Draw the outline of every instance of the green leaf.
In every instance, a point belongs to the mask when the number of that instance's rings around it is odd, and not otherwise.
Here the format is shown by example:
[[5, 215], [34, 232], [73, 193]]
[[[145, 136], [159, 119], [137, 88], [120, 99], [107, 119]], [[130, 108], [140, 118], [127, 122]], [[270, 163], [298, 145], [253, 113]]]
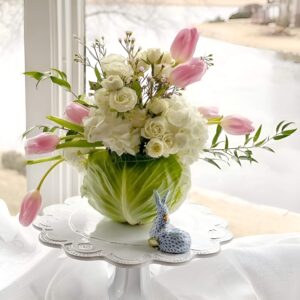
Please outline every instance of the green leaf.
[[275, 153], [275, 152], [272, 148], [265, 146], [264, 146], [261, 148], [271, 152]]
[[225, 135], [225, 149], [227, 150], [229, 146], [229, 141], [227, 135]]
[[211, 148], [213, 148], [217, 146], [216, 144], [218, 140], [218, 138], [219, 138], [222, 131], [222, 127], [218, 124], [216, 128], [216, 131], [212, 141]]
[[66, 81], [67, 81], [67, 76], [65, 72], [64, 74], [64, 72], [59, 70], [55, 68], [51, 68], [51, 70], [55, 71], [61, 78], [62, 79]]
[[98, 83], [99, 82], [103, 81], [102, 80], [101, 74], [100, 73], [97, 67], [97, 65], [96, 63], [94, 70]]
[[204, 158], [204, 162], [205, 161], [213, 165], [219, 169], [221, 169], [221, 168], [213, 159], [209, 158]]
[[294, 133], [297, 129], [291, 129], [289, 130], [285, 130], [280, 133], [287, 136], [288, 136]]
[[50, 78], [53, 83], [65, 88], [66, 89], [69, 91], [71, 91], [71, 86], [67, 81], [54, 76], [50, 76]]
[[132, 90], [133, 88], [136, 92], [139, 99], [140, 98], [142, 94], [142, 89], [138, 80], [134, 80], [136, 81], [133, 81], [132, 86]]
[[67, 148], [74, 147], [78, 147], [82, 148], [86, 147], [90, 148], [89, 147], [93, 148], [94, 147], [100, 147], [104, 145], [100, 142], [92, 143], [90, 143], [85, 140], [77, 140], [75, 141], [70, 141], [57, 145], [57, 149]]
[[41, 80], [44, 75], [44, 73], [35, 71], [30, 71], [22, 73], [27, 76], [31, 77], [37, 80]]
[[244, 145], [246, 145], [251, 141], [252, 137], [251, 138], [249, 134], [246, 134], [245, 137]]
[[278, 135], [274, 137], [273, 136], [273, 140], [280, 140], [288, 137], [288, 135]]
[[47, 116], [47, 120], [48, 119], [68, 129], [73, 130], [76, 132], [83, 133], [84, 131], [84, 130], [83, 126], [76, 124], [60, 118], [53, 116]]
[[264, 144], [267, 140], [267, 138], [264, 139], [259, 142], [255, 144], [255, 147], [258, 147]]
[[276, 129], [276, 133], [279, 132], [280, 128], [282, 125], [283, 124], [287, 121], [284, 120], [282, 121], [277, 125]]
[[255, 134], [253, 138], [253, 142], [255, 143], [258, 139], [260, 135], [262, 129], [262, 125], [260, 125]]
[[284, 130], [289, 126], [292, 124], [294, 124], [294, 122], [289, 122], [287, 123], [283, 126], [281, 130], [283, 131]]
[[98, 82], [89, 81], [90, 89], [95, 91], [101, 88], [101, 84]]

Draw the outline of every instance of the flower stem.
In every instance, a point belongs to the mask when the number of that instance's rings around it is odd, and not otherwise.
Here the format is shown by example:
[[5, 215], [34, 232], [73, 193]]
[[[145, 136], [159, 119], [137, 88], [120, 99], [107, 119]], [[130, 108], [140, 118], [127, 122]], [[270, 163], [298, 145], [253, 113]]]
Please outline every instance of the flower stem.
[[62, 159], [62, 156], [61, 155], [57, 155], [59, 156], [48, 157], [40, 159], [32, 160], [27, 160], [26, 163], [27, 165], [31, 165], [40, 163], [52, 161]]
[[66, 159], [61, 159], [58, 161], [49, 168], [40, 181], [37, 187], [37, 189], [39, 192], [44, 181], [49, 174], [54, 168], [65, 160]]

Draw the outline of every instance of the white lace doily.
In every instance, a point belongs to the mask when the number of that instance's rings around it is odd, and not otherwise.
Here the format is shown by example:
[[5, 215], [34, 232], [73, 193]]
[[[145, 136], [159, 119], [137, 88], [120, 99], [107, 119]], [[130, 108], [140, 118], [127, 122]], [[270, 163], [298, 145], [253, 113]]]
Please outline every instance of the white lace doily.
[[173, 214], [171, 216], [171, 223], [176, 226], [189, 232], [192, 239], [192, 244], [190, 252], [183, 254], [169, 254], [163, 253], [153, 248], [148, 245], [149, 231], [152, 224], [134, 226], [116, 223], [105, 217], [88, 205], [87, 201], [79, 197], [74, 197], [66, 200], [64, 204], [60, 204], [52, 205], [44, 209], [43, 214], [36, 219], [34, 226], [41, 231], [40, 236], [40, 241], [47, 246], [56, 247], [62, 247], [66, 254], [74, 258], [87, 260], [102, 259], [118, 266], [129, 266], [140, 265], [146, 263], [158, 263], [165, 264], [184, 263], [199, 255], [207, 255], [217, 253], [220, 249], [220, 244], [228, 241], [232, 239], [232, 235], [227, 229], [227, 222], [211, 213], [207, 208], [196, 204], [185, 204]]

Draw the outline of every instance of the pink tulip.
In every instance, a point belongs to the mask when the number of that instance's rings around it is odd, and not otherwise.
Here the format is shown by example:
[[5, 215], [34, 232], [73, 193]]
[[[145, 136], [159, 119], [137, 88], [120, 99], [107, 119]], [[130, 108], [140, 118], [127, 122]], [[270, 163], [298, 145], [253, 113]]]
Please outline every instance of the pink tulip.
[[209, 119], [216, 118], [220, 117], [219, 113], [219, 109], [218, 108], [214, 106], [210, 106], [206, 107], [200, 106], [202, 107], [198, 107], [199, 114], [200, 112], [204, 118]]
[[235, 115], [231, 115], [227, 116], [222, 119], [220, 124], [225, 131], [230, 134], [235, 135], [245, 135], [250, 133], [254, 131], [256, 129], [252, 126], [252, 122], [248, 119], [241, 116]]
[[176, 61], [180, 63], [185, 62], [191, 59], [195, 51], [196, 46], [199, 38], [199, 33], [197, 29], [195, 28], [185, 28], [187, 29], [183, 29], [178, 33], [173, 42], [170, 49], [171, 55]]
[[26, 154], [40, 154], [54, 151], [60, 139], [57, 135], [47, 132], [38, 135], [27, 140], [25, 146], [25, 150]]
[[197, 58], [194, 58], [191, 60], [186, 64], [179, 65], [179, 66], [174, 69], [171, 73], [169, 78], [169, 82], [174, 85], [181, 88], [185, 88], [188, 85], [201, 80], [207, 69], [207, 65], [206, 62], [201, 59]]
[[39, 211], [41, 204], [41, 195], [39, 191], [40, 190], [34, 190], [32, 191], [27, 193], [23, 199], [19, 216], [19, 222], [24, 226], [29, 226], [33, 221], [37, 215]]
[[73, 122], [78, 124], [82, 124], [83, 119], [89, 115], [89, 109], [82, 105], [72, 102], [66, 106], [65, 113], [68, 118]]

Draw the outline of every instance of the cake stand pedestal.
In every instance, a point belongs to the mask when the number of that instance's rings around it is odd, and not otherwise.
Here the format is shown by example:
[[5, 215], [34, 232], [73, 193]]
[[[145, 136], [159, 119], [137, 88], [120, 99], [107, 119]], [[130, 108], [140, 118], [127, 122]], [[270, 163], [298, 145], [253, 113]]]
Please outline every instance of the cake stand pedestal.
[[171, 223], [176, 226], [189, 232], [192, 240], [191, 250], [184, 254], [171, 254], [163, 253], [149, 246], [148, 241], [151, 224], [135, 226], [116, 223], [105, 217], [88, 205], [86, 200], [79, 197], [68, 198], [63, 204], [56, 204], [45, 208], [42, 215], [35, 220], [34, 227], [41, 231], [39, 238], [44, 245], [51, 247], [61, 247], [69, 257], [82, 260], [104, 260], [115, 266], [114, 274], [111, 276], [110, 283], [107, 293], [110, 300], [148, 300], [153, 299], [153, 289], [151, 285], [149, 265], [153, 263], [168, 265], [175, 265], [187, 263], [194, 258], [215, 254], [219, 252], [221, 243], [227, 242], [232, 239], [232, 235], [227, 229], [227, 222], [211, 213], [207, 208], [196, 204], [185, 204], [171, 216]]

